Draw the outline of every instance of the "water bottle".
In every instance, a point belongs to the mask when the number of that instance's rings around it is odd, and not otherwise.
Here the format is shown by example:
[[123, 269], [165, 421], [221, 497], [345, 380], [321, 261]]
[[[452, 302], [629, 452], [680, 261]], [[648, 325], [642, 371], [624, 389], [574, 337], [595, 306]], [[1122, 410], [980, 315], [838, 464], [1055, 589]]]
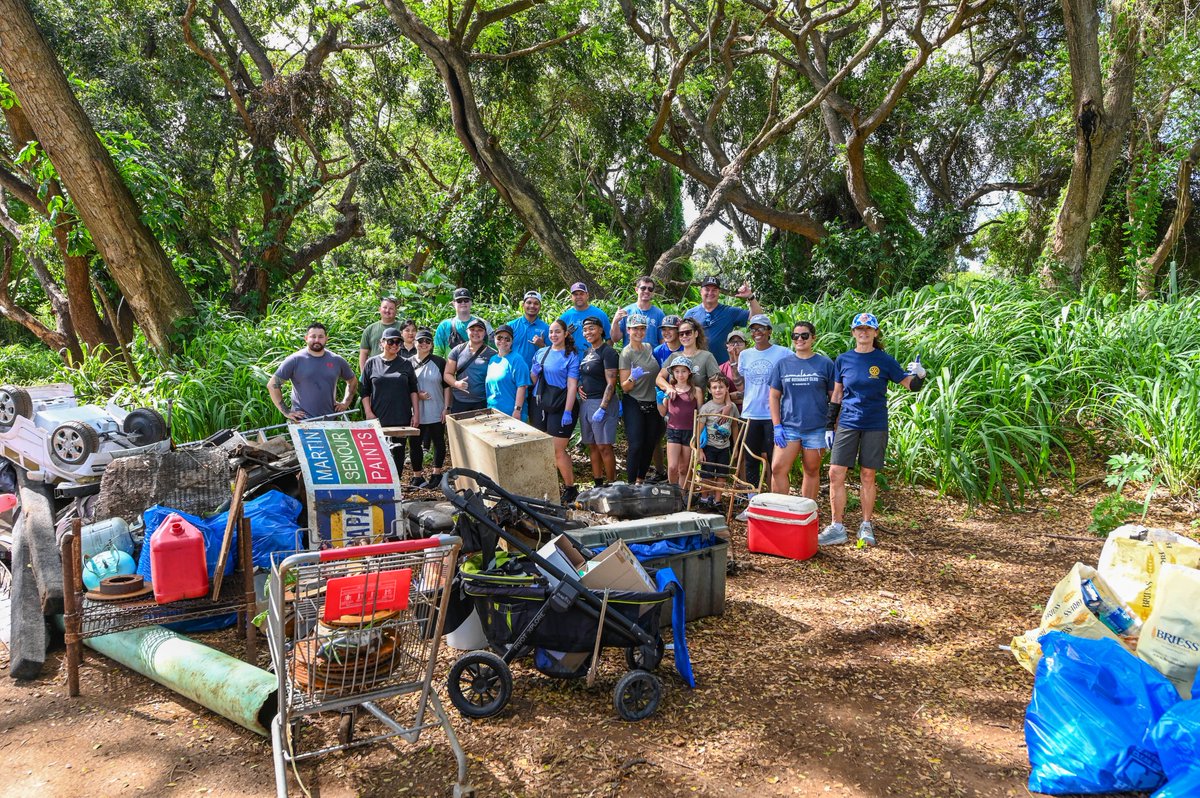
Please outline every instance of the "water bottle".
[[1111, 631], [1119, 637], [1131, 637], [1136, 638], [1140, 632], [1141, 621], [1120, 603], [1113, 602], [1102, 596], [1092, 579], [1083, 579], [1081, 583], [1081, 589], [1085, 604], [1092, 613]]

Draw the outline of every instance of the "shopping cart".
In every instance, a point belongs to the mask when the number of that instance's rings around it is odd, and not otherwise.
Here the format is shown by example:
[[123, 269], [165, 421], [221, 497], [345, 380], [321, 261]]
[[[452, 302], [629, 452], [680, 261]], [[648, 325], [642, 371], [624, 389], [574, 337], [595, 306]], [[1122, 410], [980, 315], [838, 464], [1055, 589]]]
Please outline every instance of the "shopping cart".
[[[560, 519], [540, 510], [536, 502], [508, 493], [487, 476], [467, 469], [451, 469], [443, 475], [442, 492], [461, 511], [456, 529], [470, 540], [468, 548], [482, 551], [464, 563], [458, 578], [462, 593], [473, 603], [491, 651], [472, 651], [456, 659], [448, 674], [448, 691], [452, 704], [468, 717], [485, 718], [501, 712], [511, 697], [513, 682], [510, 664], [517, 659], [532, 655], [535, 667], [548, 676], [574, 679], [587, 674], [589, 661], [604, 647], [624, 648], [628, 670], [614, 687], [613, 705], [621, 719], [634, 722], [652, 716], [661, 701], [662, 683], [653, 672], [663, 659], [665, 646], [659, 630], [661, 607], [675, 595], [673, 586], [662, 592], [609, 592], [590, 590], [579, 581], [578, 575], [539, 555], [523, 542], [524, 532], [513, 533], [518, 519], [526, 519], [552, 535], [564, 534]], [[462, 477], [477, 487], [458, 490], [452, 486]], [[506, 542], [509, 552], [494, 551], [499, 538]], [[580, 555], [590, 559], [590, 552], [581, 550]]]
[[[458, 764], [454, 797], [474, 795], [466, 783], [467, 759], [431, 683], [461, 540], [450, 535], [429, 538], [292, 554], [273, 564], [270, 581], [268, 636], [273, 665], [278, 676], [279, 711], [271, 726], [277, 796], [287, 797], [287, 767], [292, 763], [332, 752], [398, 737], [415, 744], [423, 730], [439, 725], [444, 729]], [[301, 720], [307, 715], [340, 711], [338, 743], [303, 752], [300, 747]], [[379, 702], [408, 693], [418, 694], [414, 718], [399, 723]], [[353, 727], [360, 707], [383, 724], [382, 732], [356, 740]], [[425, 720], [427, 704], [431, 706], [436, 720]]]

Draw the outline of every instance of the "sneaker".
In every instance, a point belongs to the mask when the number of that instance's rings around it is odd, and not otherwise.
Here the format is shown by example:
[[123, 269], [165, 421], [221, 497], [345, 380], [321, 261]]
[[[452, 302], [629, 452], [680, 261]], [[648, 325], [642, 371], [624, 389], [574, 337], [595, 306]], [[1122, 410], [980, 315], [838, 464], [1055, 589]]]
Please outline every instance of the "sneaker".
[[735, 515], [735, 520], [743, 522], [749, 522], [748, 508]]
[[858, 540], [866, 546], [872, 546], [876, 545], [876, 540], [873, 531], [872, 522], [865, 520], [861, 522], [858, 532]]
[[842, 544], [848, 542], [848, 535], [846, 529], [842, 523], [835, 522], [828, 525], [818, 536], [818, 544], [824, 546]]
[[660, 472], [656, 467], [651, 467], [648, 471], [644, 479], [644, 482], [652, 484], [659, 484], [665, 481], [665, 475]]
[[573, 485], [563, 487], [560, 496], [560, 504], [564, 506], [568, 506], [574, 503], [579, 494], [578, 486]]
[[428, 487], [429, 483], [423, 475], [417, 475], [412, 478], [409, 484], [412, 489], [419, 489]]

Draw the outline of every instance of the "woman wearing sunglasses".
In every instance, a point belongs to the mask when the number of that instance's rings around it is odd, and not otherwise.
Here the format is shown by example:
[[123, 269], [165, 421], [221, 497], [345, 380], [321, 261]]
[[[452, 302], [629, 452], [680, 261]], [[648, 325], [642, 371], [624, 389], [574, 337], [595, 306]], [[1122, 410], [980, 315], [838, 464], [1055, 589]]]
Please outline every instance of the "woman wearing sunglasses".
[[677, 386], [671, 383], [669, 379], [674, 362], [683, 357], [687, 357], [692, 366], [691, 386], [700, 388], [702, 392], [706, 390], [709, 380], [715, 375], [720, 374], [719, 366], [713, 354], [706, 349], [707, 341], [703, 328], [695, 319], [685, 318], [679, 322], [678, 333], [682, 349], [670, 355], [666, 360], [663, 367], [656, 380], [657, 387], [670, 397], [674, 393], [686, 393], [689, 386]]
[[835, 380], [834, 364], [831, 359], [814, 351], [816, 332], [812, 322], [800, 321], [794, 325], [792, 333], [793, 353], [774, 365], [770, 377], [770, 410], [775, 448], [772, 464], [771, 490], [775, 493], [788, 494], [792, 466], [801, 454], [803, 473], [800, 495], [816, 501], [819, 490], [819, 472], [826, 441], [825, 431], [829, 401], [833, 393]]
[[[364, 418], [377, 419], [383, 427], [404, 427], [420, 425], [419, 389], [417, 376], [411, 362], [398, 354], [403, 340], [400, 331], [390, 327], [383, 332], [381, 340], [382, 353], [368, 359], [363, 370], [361, 384]], [[403, 471], [405, 444], [403, 439], [393, 450], [398, 475]], [[408, 438], [414, 472], [419, 471], [418, 444], [414, 438]]]
[[926, 374], [918, 359], [910, 363], [907, 370], [884, 351], [878, 320], [871, 313], [858, 313], [850, 323], [856, 347], [838, 356], [835, 362], [835, 382], [827, 424], [827, 441], [831, 438], [830, 493], [832, 521], [818, 537], [818, 545], [831, 545], [848, 542], [848, 535], [843, 523], [846, 498], [847, 471], [857, 463], [860, 467], [862, 520], [858, 532], [858, 539], [862, 545], [876, 545], [872, 522], [876, 491], [875, 474], [883, 467], [888, 435], [888, 414], [886, 394], [889, 383], [894, 382], [913, 391], [919, 390]]

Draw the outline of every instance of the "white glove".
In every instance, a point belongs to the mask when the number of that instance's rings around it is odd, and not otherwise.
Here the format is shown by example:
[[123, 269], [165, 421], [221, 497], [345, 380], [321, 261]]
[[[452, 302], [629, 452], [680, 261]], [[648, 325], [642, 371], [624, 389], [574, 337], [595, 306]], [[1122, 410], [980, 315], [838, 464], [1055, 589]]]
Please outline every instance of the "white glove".
[[923, 379], [928, 375], [925, 369], [921, 364], [919, 360], [914, 360], [907, 365], [906, 370], [910, 373]]
[[836, 430], [827, 429], [825, 432], [825, 441], [826, 445], [825, 448], [831, 450], [836, 436]]

